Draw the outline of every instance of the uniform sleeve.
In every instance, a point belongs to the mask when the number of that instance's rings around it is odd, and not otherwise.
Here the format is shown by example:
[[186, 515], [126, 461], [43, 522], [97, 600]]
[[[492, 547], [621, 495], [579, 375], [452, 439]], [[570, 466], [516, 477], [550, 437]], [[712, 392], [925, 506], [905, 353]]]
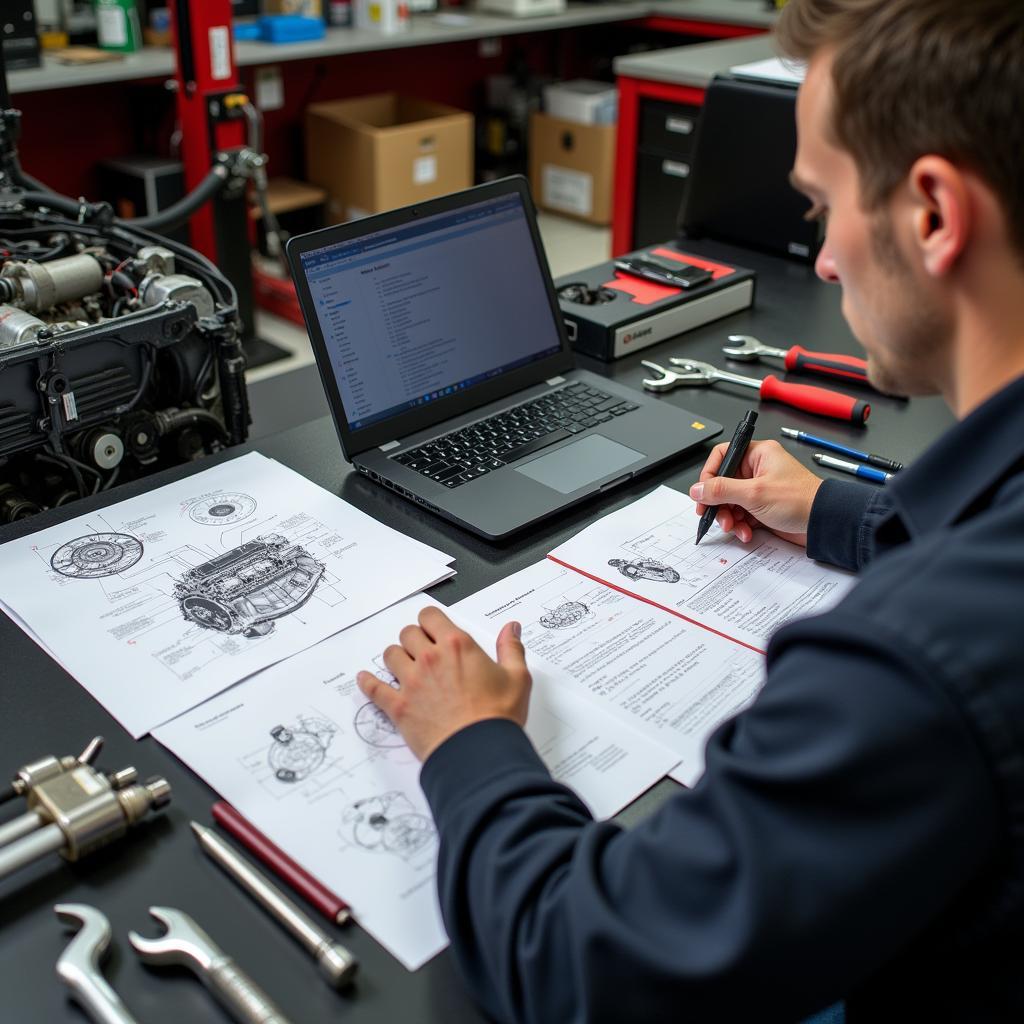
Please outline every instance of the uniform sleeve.
[[890, 498], [883, 489], [856, 482], [826, 479], [819, 488], [812, 506], [807, 535], [807, 553], [810, 558], [852, 571], [860, 571], [871, 558], [872, 550], [871, 538], [878, 523], [892, 512], [893, 506]]
[[758, 1019], [793, 1021], [844, 996], [930, 924], [993, 854], [998, 813], [982, 754], [958, 709], [930, 677], [925, 665], [900, 652], [898, 637], [863, 639], [848, 617], [830, 629], [827, 615], [787, 630], [758, 701], [711, 737], [706, 774], [694, 790], [680, 792], [633, 830], [594, 821], [571, 791], [553, 781], [520, 728], [503, 719], [478, 723], [449, 738], [426, 762], [421, 778], [441, 835], [438, 883], [443, 916], [460, 969], [484, 1010], [502, 1022], [600, 1022]]

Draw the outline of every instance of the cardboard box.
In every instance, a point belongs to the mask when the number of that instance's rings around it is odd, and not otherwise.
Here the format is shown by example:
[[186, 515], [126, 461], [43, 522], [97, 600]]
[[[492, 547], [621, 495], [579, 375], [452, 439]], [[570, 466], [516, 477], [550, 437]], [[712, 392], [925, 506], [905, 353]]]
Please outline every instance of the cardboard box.
[[612, 217], [613, 181], [616, 125], [584, 125], [552, 117], [542, 113], [533, 113], [530, 125], [530, 177], [533, 194], [538, 206], [551, 211], [569, 215], [598, 225], [609, 225]]
[[323, 13], [321, 0], [262, 0], [262, 13], [269, 14], [301, 15], [308, 17], [322, 17]]
[[407, 205], [469, 187], [473, 181], [473, 119], [470, 114], [442, 104], [388, 93], [312, 104], [306, 110], [306, 178], [328, 192], [328, 218], [335, 223]]

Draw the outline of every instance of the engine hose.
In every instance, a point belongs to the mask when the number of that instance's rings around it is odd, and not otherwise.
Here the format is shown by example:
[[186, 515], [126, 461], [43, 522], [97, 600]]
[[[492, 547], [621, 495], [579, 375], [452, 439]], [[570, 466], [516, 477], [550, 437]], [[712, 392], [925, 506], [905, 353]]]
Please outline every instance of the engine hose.
[[29, 191], [21, 194], [18, 198], [21, 202], [34, 207], [45, 207], [59, 212], [77, 221], [96, 221], [103, 222], [112, 218], [112, 211], [110, 205], [104, 202], [92, 203], [82, 200], [77, 200], [54, 193]]
[[218, 346], [218, 375], [222, 407], [230, 444], [240, 444], [246, 439], [251, 419], [247, 390], [244, 377], [246, 362], [243, 350], [236, 336], [232, 341], [222, 340]]
[[165, 436], [180, 429], [193, 426], [205, 426], [214, 428], [223, 440], [227, 441], [227, 433], [221, 421], [212, 413], [206, 410], [198, 409], [185, 409], [183, 410], [163, 411], [156, 413], [156, 422], [161, 435]]
[[192, 191], [180, 200], [154, 215], [120, 221], [124, 226], [144, 228], [155, 231], [162, 231], [180, 226], [206, 202], [219, 192], [226, 184], [230, 176], [227, 167], [218, 163], [212, 167], [207, 174]]

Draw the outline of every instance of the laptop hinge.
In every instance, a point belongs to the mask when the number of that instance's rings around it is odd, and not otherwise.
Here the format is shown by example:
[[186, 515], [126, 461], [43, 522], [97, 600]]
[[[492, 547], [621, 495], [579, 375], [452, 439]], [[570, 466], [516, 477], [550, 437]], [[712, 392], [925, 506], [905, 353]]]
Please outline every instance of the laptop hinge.
[[548, 379], [544, 382], [552, 386], [560, 384], [565, 382], [566, 378], [561, 376], [558, 376]]
[[399, 447], [401, 442], [397, 440], [393, 440], [379, 446], [379, 450], [382, 452], [386, 452], [392, 450], [397, 447]]

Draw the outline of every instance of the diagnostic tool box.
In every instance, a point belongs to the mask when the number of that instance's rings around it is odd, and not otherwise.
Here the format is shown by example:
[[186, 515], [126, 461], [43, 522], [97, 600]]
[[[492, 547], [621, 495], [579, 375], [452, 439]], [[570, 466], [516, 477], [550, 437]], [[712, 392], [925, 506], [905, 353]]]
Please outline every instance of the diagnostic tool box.
[[[671, 243], [665, 242], [560, 278], [555, 281], [560, 306], [571, 343], [576, 350], [604, 360], [614, 360], [753, 305], [756, 276], [752, 270], [687, 254]], [[617, 263], [631, 262], [641, 267], [652, 262], [665, 267], [694, 268], [709, 272], [710, 278], [689, 287], [674, 287], [618, 269]]]

